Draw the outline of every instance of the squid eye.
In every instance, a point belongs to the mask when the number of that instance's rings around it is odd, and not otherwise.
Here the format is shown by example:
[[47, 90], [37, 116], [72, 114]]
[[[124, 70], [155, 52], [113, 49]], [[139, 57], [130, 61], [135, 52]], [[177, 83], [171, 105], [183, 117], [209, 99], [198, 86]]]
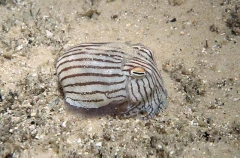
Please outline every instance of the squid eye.
[[140, 67], [137, 67], [133, 68], [130, 72], [131, 76], [134, 78], [140, 79], [144, 77], [146, 75], [146, 71], [142, 68]]

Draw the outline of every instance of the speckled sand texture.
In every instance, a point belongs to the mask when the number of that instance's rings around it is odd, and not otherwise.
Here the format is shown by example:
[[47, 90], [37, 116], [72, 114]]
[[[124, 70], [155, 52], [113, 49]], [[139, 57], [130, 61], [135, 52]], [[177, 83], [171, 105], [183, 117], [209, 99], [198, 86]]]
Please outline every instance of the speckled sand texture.
[[[240, 2], [232, 0], [95, 0], [0, 0], [0, 132], [0, 157], [89, 157], [115, 157], [119, 158], [138, 157], [165, 157], [183, 157], [188, 158], [195, 157], [240, 158], [240, 152], [240, 29]], [[141, 121], [136, 118], [121, 119], [108, 116], [91, 118], [82, 116], [77, 113], [73, 113], [65, 106], [61, 92], [58, 87], [55, 65], [55, 61], [64, 49], [83, 42], [118, 42], [141, 43], [148, 47], [155, 52], [155, 58], [163, 76], [168, 94], [168, 107], [153, 120]]]

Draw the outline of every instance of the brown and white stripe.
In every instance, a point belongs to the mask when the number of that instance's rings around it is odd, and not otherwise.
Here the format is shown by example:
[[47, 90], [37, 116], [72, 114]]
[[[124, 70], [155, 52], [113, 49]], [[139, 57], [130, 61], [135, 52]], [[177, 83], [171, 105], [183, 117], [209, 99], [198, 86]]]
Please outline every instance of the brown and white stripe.
[[124, 116], [138, 115], [142, 110], [147, 112], [145, 118], [149, 118], [153, 117], [167, 106], [167, 92], [163, 84], [163, 80], [155, 62], [153, 56], [153, 52], [142, 45], [141, 44], [131, 45], [119, 43], [82, 43], [84, 44], [77, 45], [67, 50], [58, 60], [56, 65], [58, 78], [64, 93], [66, 102], [75, 107], [88, 108], [98, 108], [113, 104], [126, 107], [124, 112]]

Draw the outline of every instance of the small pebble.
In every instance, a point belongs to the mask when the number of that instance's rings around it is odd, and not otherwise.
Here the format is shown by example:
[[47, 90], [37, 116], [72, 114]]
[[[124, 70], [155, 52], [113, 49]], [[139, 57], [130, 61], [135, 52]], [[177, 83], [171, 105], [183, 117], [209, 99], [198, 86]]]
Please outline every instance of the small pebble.
[[46, 35], [49, 39], [50, 38], [53, 36], [53, 33], [47, 30], [46, 31]]
[[176, 22], [178, 20], [176, 18], [172, 18], [174, 19], [170, 20], [170, 22]]
[[101, 147], [102, 146], [102, 142], [97, 142], [96, 145], [97, 147]]
[[182, 31], [181, 30], [180, 35], [185, 35], [185, 33], [186, 32]]
[[35, 117], [37, 113], [36, 112], [32, 112], [31, 115], [31, 117]]
[[62, 127], [64, 127], [65, 129], [67, 121], [65, 121], [62, 123]]

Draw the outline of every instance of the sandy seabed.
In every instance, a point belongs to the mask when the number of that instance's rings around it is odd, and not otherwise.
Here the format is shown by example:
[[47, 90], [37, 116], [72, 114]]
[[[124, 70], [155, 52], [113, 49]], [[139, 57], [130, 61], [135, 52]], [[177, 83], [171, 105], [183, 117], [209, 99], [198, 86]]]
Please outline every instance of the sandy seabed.
[[[232, 0], [140, 0], [50, 0], [0, 0], [0, 23], [1, 27], [0, 36], [0, 157], [122, 157], [126, 158], [131, 157], [186, 157], [224, 157], [240, 158], [240, 40], [240, 2]], [[58, 88], [55, 64], [57, 58], [66, 48], [84, 42], [115, 42], [142, 43], [154, 51], [156, 61], [162, 74], [168, 94], [168, 107], [154, 119], [143, 121], [136, 118], [122, 119], [109, 116], [87, 118], [68, 112]]]

